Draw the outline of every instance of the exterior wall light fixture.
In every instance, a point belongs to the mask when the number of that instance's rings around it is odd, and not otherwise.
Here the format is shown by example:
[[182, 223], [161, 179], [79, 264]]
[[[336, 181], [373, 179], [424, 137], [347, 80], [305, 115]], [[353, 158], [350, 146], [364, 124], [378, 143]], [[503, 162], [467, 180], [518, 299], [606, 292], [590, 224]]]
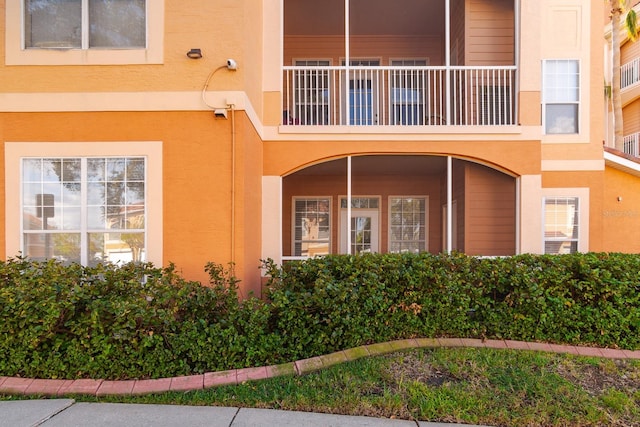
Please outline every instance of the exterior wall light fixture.
[[202, 49], [196, 48], [192, 48], [186, 53], [187, 57], [191, 58], [192, 59], [199, 59], [203, 57], [201, 50]]

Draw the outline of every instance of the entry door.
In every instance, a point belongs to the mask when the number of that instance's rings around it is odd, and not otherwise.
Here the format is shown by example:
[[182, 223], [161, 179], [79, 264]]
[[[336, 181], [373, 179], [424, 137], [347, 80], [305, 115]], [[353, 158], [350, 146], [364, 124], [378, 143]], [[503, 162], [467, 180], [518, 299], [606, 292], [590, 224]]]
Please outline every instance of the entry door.
[[[351, 209], [351, 254], [357, 254], [375, 252], [379, 252], [379, 211], [372, 209]], [[341, 209], [340, 243], [340, 252], [345, 254], [349, 252], [347, 248], [347, 209]]]

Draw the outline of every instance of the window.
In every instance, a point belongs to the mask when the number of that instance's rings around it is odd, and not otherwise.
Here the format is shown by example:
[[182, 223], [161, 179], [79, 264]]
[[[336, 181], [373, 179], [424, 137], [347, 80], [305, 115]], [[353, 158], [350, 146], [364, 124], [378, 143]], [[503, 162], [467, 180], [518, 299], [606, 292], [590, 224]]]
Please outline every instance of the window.
[[556, 254], [573, 253], [578, 251], [580, 224], [579, 218], [580, 218], [579, 197], [545, 197], [544, 202], [544, 252], [547, 254]]
[[514, 124], [514, 116], [512, 108], [511, 86], [481, 86], [481, 115], [479, 124], [484, 125], [507, 125]]
[[330, 113], [329, 108], [329, 69], [320, 67], [327, 67], [331, 64], [329, 60], [295, 60], [295, 66], [304, 67], [304, 69], [294, 72], [293, 80], [295, 99], [294, 113], [292, 118], [285, 118], [285, 124], [322, 125], [329, 124]]
[[142, 157], [66, 158], [23, 158], [22, 163], [22, 216], [23, 254], [29, 258], [41, 260], [53, 258], [68, 262], [77, 262], [86, 265], [93, 265], [99, 262], [118, 262], [145, 261], [145, 222], [146, 213], [145, 168], [146, 160]]
[[79, 49], [100, 48], [117, 49], [146, 47], [146, 0], [24, 0], [24, 48], [72, 48]]
[[330, 254], [330, 198], [326, 198], [296, 198], [293, 202], [294, 230], [293, 247], [293, 256], [312, 256]]
[[5, 252], [7, 256], [28, 255], [40, 259], [54, 257], [69, 262], [78, 260], [89, 265], [101, 258], [116, 262], [135, 258], [163, 266], [163, 180], [162, 141], [128, 141], [124, 143], [86, 141], [82, 142], [5, 142], [4, 148], [5, 192]]
[[[349, 125], [371, 125], [378, 124], [378, 107], [379, 101], [377, 97], [381, 82], [382, 73], [378, 70], [371, 67], [380, 67], [380, 60], [376, 59], [351, 59], [349, 64], [356, 69], [351, 70], [348, 83]], [[341, 62], [343, 66], [347, 63], [343, 59]], [[342, 108], [346, 113], [346, 108]]]
[[579, 64], [577, 60], [544, 60], [543, 65], [543, 120], [546, 134], [576, 134], [579, 130], [578, 116], [579, 112]]
[[118, 65], [141, 64], [162, 64], [164, 59], [165, 0], [15, 0], [5, 2], [5, 65]]
[[389, 209], [390, 215], [389, 252], [402, 253], [406, 252], [415, 253], [422, 252], [427, 250], [426, 239], [426, 217], [427, 197], [390, 197], [389, 202]]
[[428, 60], [424, 59], [404, 59], [402, 60], [391, 60], [391, 66], [404, 68], [391, 70], [392, 92], [392, 112], [393, 116], [391, 122], [398, 125], [421, 125], [425, 124], [424, 107], [426, 103], [425, 94], [425, 89], [427, 78], [426, 71], [407, 67], [424, 67], [428, 65]]

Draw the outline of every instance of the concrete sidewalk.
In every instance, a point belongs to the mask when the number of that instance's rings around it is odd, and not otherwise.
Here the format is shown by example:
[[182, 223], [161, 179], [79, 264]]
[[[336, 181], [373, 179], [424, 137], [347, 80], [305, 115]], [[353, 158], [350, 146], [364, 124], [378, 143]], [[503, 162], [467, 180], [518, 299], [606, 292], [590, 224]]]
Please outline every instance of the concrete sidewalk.
[[399, 420], [275, 410], [230, 407], [153, 405], [104, 403], [77, 403], [71, 399], [0, 401], [0, 427], [31, 427], [35, 426], [54, 427], [83, 427], [88, 426], [105, 427], [109, 426], [138, 427], [194, 427], [198, 426], [217, 427], [260, 427], [265, 426], [294, 427], [366, 427], [445, 427], [462, 426], [462, 424], [447, 424]]

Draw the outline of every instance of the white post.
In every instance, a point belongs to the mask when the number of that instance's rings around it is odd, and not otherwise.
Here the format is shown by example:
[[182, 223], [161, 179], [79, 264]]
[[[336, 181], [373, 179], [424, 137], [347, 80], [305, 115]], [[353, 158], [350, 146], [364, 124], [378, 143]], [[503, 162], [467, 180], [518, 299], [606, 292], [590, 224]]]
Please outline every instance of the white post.
[[446, 239], [447, 245], [446, 252], [449, 253], [451, 252], [453, 247], [452, 242], [453, 221], [452, 208], [453, 199], [452, 192], [452, 157], [448, 155], [447, 160], [447, 213], [446, 211], [447, 218], [447, 222]]
[[272, 259], [278, 264], [282, 264], [283, 250], [283, 231], [282, 227], [283, 223], [283, 187], [283, 179], [279, 176], [263, 176], [262, 181], [262, 232], [261, 255], [263, 259]]
[[351, 216], [352, 194], [352, 157], [348, 155], [347, 160], [347, 215], [346, 224], [347, 240], [346, 238], [347, 246], [347, 254], [351, 254]]
[[350, 125], [350, 94], [349, 90], [350, 80], [350, 39], [350, 0], [345, 0], [345, 79], [345, 104], [346, 112], [345, 110], [346, 123], [343, 125]]
[[450, 0], [445, 0], [445, 67], [446, 73], [445, 80], [446, 88], [444, 101], [446, 106], [446, 124], [451, 126], [451, 73], [450, 40], [450, 11]]

